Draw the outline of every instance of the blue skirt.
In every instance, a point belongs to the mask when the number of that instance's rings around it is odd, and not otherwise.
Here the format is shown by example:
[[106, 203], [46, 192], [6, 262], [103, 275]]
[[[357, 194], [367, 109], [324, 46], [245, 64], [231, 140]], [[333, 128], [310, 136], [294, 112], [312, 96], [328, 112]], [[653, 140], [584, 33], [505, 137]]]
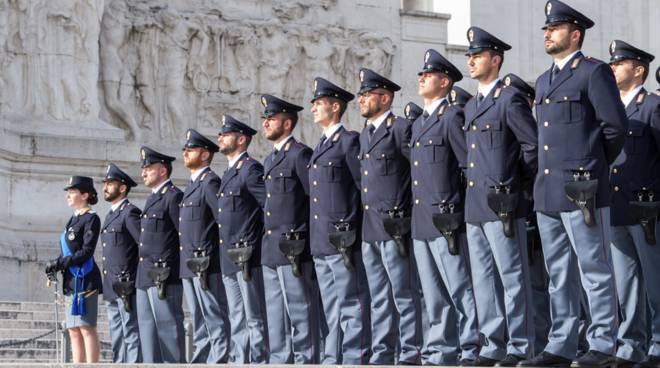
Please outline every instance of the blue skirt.
[[65, 302], [66, 314], [65, 327], [66, 329], [87, 326], [95, 327], [97, 325], [98, 305], [98, 291], [88, 293], [85, 297], [85, 302], [86, 314], [81, 316], [77, 315], [75, 316], [71, 314], [72, 295], [65, 296]]

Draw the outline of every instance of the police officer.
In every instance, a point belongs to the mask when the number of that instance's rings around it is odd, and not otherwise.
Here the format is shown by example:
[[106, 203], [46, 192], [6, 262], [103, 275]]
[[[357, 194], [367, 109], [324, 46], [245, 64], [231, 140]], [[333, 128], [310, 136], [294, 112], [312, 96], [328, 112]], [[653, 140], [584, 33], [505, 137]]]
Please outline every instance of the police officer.
[[[548, 333], [550, 326], [550, 318], [548, 284], [548, 277], [543, 260], [543, 256], [541, 242], [535, 213], [530, 211], [525, 220], [527, 242], [528, 260], [532, 293], [532, 303], [534, 307], [534, 354], [540, 353], [547, 343]], [[533, 107], [535, 96], [535, 91], [533, 87], [526, 82], [520, 77], [513, 73], [509, 73], [503, 78], [504, 88], [514, 88], [525, 95], [526, 99], [531, 109]], [[531, 191], [527, 191], [523, 194], [529, 197], [532, 195]]]
[[530, 196], [523, 196], [523, 190], [530, 190], [536, 167], [536, 124], [530, 106], [524, 95], [515, 89], [505, 89], [498, 75], [504, 59], [504, 52], [512, 47], [481, 28], [471, 26], [466, 33], [469, 43], [467, 54], [470, 77], [479, 82], [477, 96], [469, 101], [465, 108], [465, 126], [468, 149], [466, 209], [467, 232], [471, 265], [481, 330], [487, 341], [481, 349], [478, 365], [492, 365], [499, 361], [498, 366], [514, 366], [520, 361], [533, 354], [534, 338], [533, 313], [527, 252], [525, 218], [531, 207]]
[[[610, 44], [610, 62], [629, 122], [624, 148], [611, 166], [610, 179], [612, 187], [611, 198], [611, 247], [618, 298], [623, 317], [618, 330], [617, 366], [631, 365], [635, 362], [640, 362], [649, 354], [643, 365], [656, 366], [660, 364], [660, 277], [657, 267], [660, 263], [660, 253], [657, 248], [660, 238], [660, 228], [657, 223], [657, 216], [660, 211], [660, 201], [656, 196], [660, 196], [660, 97], [648, 93], [643, 86], [649, 71], [649, 66], [654, 56], [623, 41], [615, 40]], [[647, 325], [651, 331], [650, 346], [647, 345]], [[649, 313], [647, 322], [647, 304]]]
[[360, 365], [368, 363], [370, 348], [369, 292], [360, 249], [360, 232], [362, 217], [360, 198], [360, 163], [358, 158], [360, 146], [358, 133], [347, 130], [341, 120], [347, 105], [355, 96], [323, 78], [316, 78], [314, 82], [312, 105], [313, 120], [323, 129], [323, 134], [310, 159], [310, 243], [328, 330], [325, 340], [325, 348], [321, 364], [341, 364]]
[[298, 122], [298, 113], [304, 108], [270, 95], [262, 95], [261, 100], [263, 107], [263, 128], [265, 137], [274, 143], [274, 149], [265, 159], [264, 175], [267, 194], [264, 210], [267, 214], [264, 218], [265, 232], [262, 248], [262, 264], [268, 320], [270, 349], [269, 354], [269, 364], [311, 364], [318, 363], [319, 328], [318, 323], [318, 294], [309, 247], [309, 175], [307, 166], [313, 150], [295, 139], [291, 134]]
[[[618, 155], [624, 142], [627, 123], [624, 108], [618, 95], [613, 74], [607, 64], [583, 55], [580, 50], [585, 31], [595, 23], [582, 14], [558, 0], [549, 0], [545, 6], [546, 22], [544, 28], [545, 51], [555, 59], [552, 67], [536, 80], [536, 112], [538, 124], [538, 171], [534, 187], [534, 202], [546, 265], [551, 283], [550, 294], [552, 322], [548, 344], [540, 355], [521, 364], [530, 366], [568, 365], [575, 356], [578, 343], [578, 315], [580, 299], [579, 277], [587, 297], [591, 322], [586, 335], [591, 349], [574, 363], [578, 366], [606, 365], [612, 363], [616, 345], [617, 323], [617, 311], [615, 290], [608, 239], [610, 188], [608, 177], [608, 167]], [[577, 265], [571, 258], [573, 253], [577, 258]]]
[[113, 363], [141, 363], [141, 355], [136, 307], [135, 285], [138, 262], [138, 246], [140, 234], [140, 224], [141, 212], [139, 208], [129, 202], [127, 196], [132, 188], [138, 185], [131, 177], [111, 162], [107, 169], [103, 187], [104, 199], [112, 205], [104, 221], [101, 232], [104, 296], [108, 318], [113, 356]]
[[447, 98], [454, 83], [462, 79], [462, 74], [457, 68], [435, 50], [430, 49], [425, 53], [423, 67], [419, 74], [418, 94], [424, 99], [424, 113], [413, 123], [411, 139], [412, 218], [412, 234], [415, 257], [430, 326], [423, 348], [422, 363], [426, 365], [454, 365], [460, 360], [461, 364], [474, 364], [478, 355], [479, 337], [476, 306], [470, 275], [463, 217], [464, 197], [461, 170], [465, 165], [466, 149], [463, 130], [464, 116], [461, 107], [451, 109]]
[[[367, 119], [365, 126], [360, 136], [360, 159], [363, 213], [362, 234], [362, 253], [371, 299], [371, 327], [372, 339], [370, 364], [382, 365], [403, 364], [419, 365], [422, 340], [421, 325], [421, 304], [416, 281], [413, 257], [409, 256], [411, 239], [410, 146], [411, 123], [407, 120], [396, 116], [390, 111], [395, 92], [401, 90], [398, 85], [369, 69], [364, 68], [359, 71], [360, 87], [358, 98], [361, 115]], [[398, 344], [400, 350], [396, 360], [394, 352]]]
[[267, 363], [268, 342], [261, 259], [261, 246], [263, 230], [263, 208], [266, 197], [262, 165], [247, 153], [247, 149], [256, 131], [228, 114], [223, 116], [221, 130], [218, 137], [219, 151], [228, 158], [228, 169], [224, 172], [218, 194], [221, 267], [228, 303], [232, 345], [230, 353], [230, 362], [238, 364], [247, 363]]
[[404, 108], [404, 114], [405, 118], [409, 120], [412, 124], [417, 118], [423, 114], [423, 109], [419, 106], [413, 102], [409, 102]]
[[216, 144], [194, 129], [189, 129], [186, 134], [186, 142], [183, 149], [184, 164], [190, 171], [192, 179], [184, 191], [180, 207], [179, 219], [180, 255], [180, 276], [187, 305], [191, 312], [193, 328], [193, 341], [195, 348], [190, 363], [226, 363], [228, 358], [229, 344], [229, 323], [227, 313], [227, 302], [220, 272], [219, 245], [217, 194], [220, 186], [220, 179], [209, 167], [218, 148]]
[[143, 360], [147, 363], [184, 363], [184, 343], [185, 333], [183, 328], [182, 289], [179, 273], [179, 205], [183, 194], [170, 180], [174, 158], [158, 152], [143, 145], [141, 151], [143, 182], [152, 192], [147, 199], [142, 212], [139, 246], [139, 260], [136, 285], [136, 298], [138, 321]]

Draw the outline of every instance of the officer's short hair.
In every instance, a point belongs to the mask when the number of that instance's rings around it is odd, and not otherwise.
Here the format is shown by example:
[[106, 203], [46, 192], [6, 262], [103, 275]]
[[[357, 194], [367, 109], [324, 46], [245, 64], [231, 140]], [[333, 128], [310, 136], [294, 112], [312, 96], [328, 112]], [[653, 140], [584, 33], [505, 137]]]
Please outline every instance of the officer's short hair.
[[293, 112], [289, 113], [290, 112], [284, 112], [283, 115], [283, 121], [286, 121], [287, 119], [291, 120], [292, 125], [291, 129], [293, 130], [295, 128], [299, 118], [298, 119], [298, 114]]
[[345, 112], [347, 107], [347, 103], [343, 100], [330, 96], [327, 97], [327, 99], [330, 104], [337, 103], [338, 103], [340, 107], [339, 114], [339, 118], [341, 118]]
[[168, 179], [171, 176], [172, 172], [172, 163], [170, 162], [163, 162], [161, 164], [166, 168], [167, 174]]
[[582, 48], [586, 33], [584, 28], [576, 24], [572, 23], [567, 23], [568, 25], [569, 33], [571, 33], [576, 30], [580, 31], [580, 37], [578, 45], [579, 48]]
[[638, 68], [636, 67], [640, 66], [644, 68], [643, 78], [642, 82], [643, 84], [646, 80], [649, 74], [649, 64], [644, 63], [638, 60], [632, 59], [631, 58], [633, 68]]
[[206, 150], [204, 151], [208, 152], [209, 156], [209, 157], [207, 161], [210, 164], [212, 161], [214, 156], [214, 152], [209, 151], [210, 150]]
[[491, 58], [495, 56], [499, 56], [501, 60], [500, 64], [498, 66], [498, 71], [500, 71], [504, 62], [504, 54], [500, 52], [490, 49], [486, 51], [489, 52]]
[[129, 185], [121, 184], [126, 186], [125, 196], [128, 196], [129, 192], [130, 194], [131, 188]]
[[246, 142], [246, 146], [247, 148], [250, 144], [252, 140], [252, 136], [246, 135], [242, 135], [245, 137]]

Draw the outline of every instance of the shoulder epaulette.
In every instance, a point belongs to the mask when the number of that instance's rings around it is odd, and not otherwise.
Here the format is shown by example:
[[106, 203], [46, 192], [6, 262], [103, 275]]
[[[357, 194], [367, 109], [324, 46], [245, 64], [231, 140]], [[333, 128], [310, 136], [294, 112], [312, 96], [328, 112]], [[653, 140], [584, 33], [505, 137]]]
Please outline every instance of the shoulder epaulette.
[[243, 166], [244, 160], [242, 160], [238, 162], [236, 166], [236, 170], [242, 169], [240, 168]]
[[332, 141], [335, 142], [337, 142], [338, 141], [340, 136], [340, 132], [336, 132], [333, 137]]
[[170, 187], [167, 185], [166, 185], [162, 188], [161, 193], [161, 194], [165, 194], [169, 189]]
[[497, 87], [497, 88], [494, 93], [493, 98], [495, 99], [499, 98], [500, 95], [502, 90], [502, 87]]
[[393, 124], [393, 122], [395, 118], [395, 116], [394, 115], [390, 115], [387, 120], [387, 128], [391, 128]]
[[204, 180], [209, 173], [211, 171], [207, 171], [205, 172], [204, 172], [200, 178], [200, 182]]
[[647, 94], [642, 91], [642, 92], [638, 94], [637, 100], [636, 102], [637, 104], [641, 104], [644, 100]]
[[124, 208], [125, 208], [130, 204], [127, 200], [126, 202], [124, 202], [120, 208], [120, 211], [124, 210]]
[[86, 207], [84, 208], [80, 211], [79, 215], [82, 215], [88, 213], [94, 213], [91, 208], [92, 207]]
[[285, 152], [289, 151], [290, 147], [291, 149], [292, 142], [291, 140], [285, 145], [284, 150]]

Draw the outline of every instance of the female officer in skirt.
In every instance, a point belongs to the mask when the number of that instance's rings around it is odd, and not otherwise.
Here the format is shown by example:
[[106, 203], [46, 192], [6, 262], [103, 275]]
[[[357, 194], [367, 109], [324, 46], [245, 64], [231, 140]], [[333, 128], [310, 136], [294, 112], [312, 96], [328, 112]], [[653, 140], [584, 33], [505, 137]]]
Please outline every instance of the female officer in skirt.
[[60, 236], [61, 256], [47, 264], [46, 273], [51, 274], [61, 271], [63, 275], [63, 291], [66, 301], [66, 327], [69, 332], [74, 363], [86, 363], [99, 362], [99, 341], [96, 328], [97, 316], [98, 295], [102, 292], [102, 282], [99, 269], [94, 261], [93, 256], [99, 235], [101, 222], [96, 213], [90, 207], [98, 202], [97, 194], [94, 188], [92, 178], [72, 175], [65, 189], [68, 206], [74, 209], [74, 214], [68, 221]]

